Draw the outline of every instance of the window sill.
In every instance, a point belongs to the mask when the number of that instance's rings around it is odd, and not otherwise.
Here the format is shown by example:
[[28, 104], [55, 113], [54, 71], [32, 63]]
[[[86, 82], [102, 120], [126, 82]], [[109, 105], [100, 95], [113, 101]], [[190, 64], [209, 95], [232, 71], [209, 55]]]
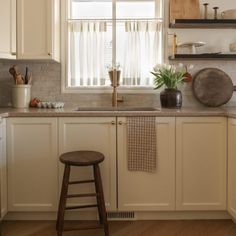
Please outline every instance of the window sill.
[[[99, 87], [94, 86], [96, 87], [70, 87], [62, 88], [62, 93], [66, 93], [85, 94], [111, 94], [113, 89], [109, 86]], [[153, 89], [153, 87], [138, 87], [132, 86], [134, 87], [126, 86], [122, 86], [117, 88], [117, 92], [120, 94], [157, 94], [158, 92], [158, 91]]]

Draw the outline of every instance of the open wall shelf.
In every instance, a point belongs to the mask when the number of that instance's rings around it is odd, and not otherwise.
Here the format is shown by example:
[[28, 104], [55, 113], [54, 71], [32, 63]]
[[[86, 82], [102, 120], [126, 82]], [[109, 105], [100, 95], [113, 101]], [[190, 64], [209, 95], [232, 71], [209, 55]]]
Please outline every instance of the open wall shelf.
[[210, 53], [205, 53], [203, 54], [177, 54], [170, 56], [169, 55], [169, 60], [170, 60], [193, 59], [211, 59], [211, 60], [213, 59], [218, 60], [216, 59], [225, 60], [236, 60], [236, 54], [224, 54], [218, 53], [220, 54]]
[[217, 20], [211, 19], [176, 19], [168, 26], [171, 28], [187, 28], [191, 29], [191, 28], [210, 29], [236, 29], [236, 19], [221, 19]]

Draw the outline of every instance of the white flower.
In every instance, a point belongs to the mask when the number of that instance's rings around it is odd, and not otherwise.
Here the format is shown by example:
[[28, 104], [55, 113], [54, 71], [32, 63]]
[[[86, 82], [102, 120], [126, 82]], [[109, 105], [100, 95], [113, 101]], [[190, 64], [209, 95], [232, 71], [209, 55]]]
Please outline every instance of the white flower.
[[194, 65], [189, 65], [188, 68], [188, 70], [190, 70], [194, 68]]
[[156, 72], [158, 72], [161, 68], [162, 70], [163, 65], [161, 64], [156, 64], [153, 69], [155, 73]]
[[174, 66], [165, 64], [164, 67], [165, 69], [169, 70], [173, 68], [174, 69], [176, 68]]
[[170, 68], [174, 74], [177, 70], [178, 69], [174, 66], [171, 66], [171, 68]]

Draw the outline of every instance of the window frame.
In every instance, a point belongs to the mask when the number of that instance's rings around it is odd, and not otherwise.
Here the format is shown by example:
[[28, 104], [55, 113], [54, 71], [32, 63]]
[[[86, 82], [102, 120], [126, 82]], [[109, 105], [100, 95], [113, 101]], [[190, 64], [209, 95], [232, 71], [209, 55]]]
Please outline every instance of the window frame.
[[[69, 51], [68, 44], [68, 24], [69, 0], [61, 0], [61, 93], [79, 93], [86, 94], [84, 93], [101, 94], [112, 93], [112, 86], [85, 86], [69, 87], [68, 84], [68, 69], [67, 71], [68, 63], [68, 49]], [[164, 4], [165, 0], [155, 0], [155, 12], [156, 18], [162, 18], [161, 31], [162, 32], [161, 39], [162, 54], [161, 58], [162, 62], [164, 61], [165, 49], [164, 37], [165, 33], [164, 28], [164, 14], [165, 8]], [[136, 94], [144, 93], [151, 94], [156, 93], [152, 86], [123, 86], [118, 87], [118, 92], [123, 94], [127, 93]], [[112, 0], [112, 9], [113, 13], [116, 9], [114, 7], [116, 0]], [[144, 1], [142, 0], [127, 0], [130, 1]], [[111, 20], [115, 20], [114, 13]], [[121, 1], [128, 1], [126, 0], [118, 0]], [[87, 0], [85, 1], [91, 1]], [[117, 29], [112, 29], [115, 30]], [[113, 36], [114, 38], [114, 33]]]

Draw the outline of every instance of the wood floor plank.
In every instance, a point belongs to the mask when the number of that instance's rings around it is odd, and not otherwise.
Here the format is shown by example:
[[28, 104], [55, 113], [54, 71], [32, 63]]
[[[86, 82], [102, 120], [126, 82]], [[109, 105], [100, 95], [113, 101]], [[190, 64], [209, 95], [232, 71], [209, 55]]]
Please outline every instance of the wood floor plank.
[[[110, 236], [236, 236], [236, 225], [230, 220], [191, 220], [187, 221], [177, 220], [175, 221], [138, 221], [120, 222], [116, 221], [112, 222], [109, 222], [110, 232]], [[55, 222], [28, 222], [30, 221], [24, 222], [15, 222], [3, 222], [2, 236], [56, 236], [55, 226]], [[62, 236], [104, 236], [103, 230], [97, 229], [99, 230], [74, 231], [72, 232], [65, 232]], [[77, 224], [82, 222], [72, 222], [67, 225], [71, 226], [75, 226]]]

